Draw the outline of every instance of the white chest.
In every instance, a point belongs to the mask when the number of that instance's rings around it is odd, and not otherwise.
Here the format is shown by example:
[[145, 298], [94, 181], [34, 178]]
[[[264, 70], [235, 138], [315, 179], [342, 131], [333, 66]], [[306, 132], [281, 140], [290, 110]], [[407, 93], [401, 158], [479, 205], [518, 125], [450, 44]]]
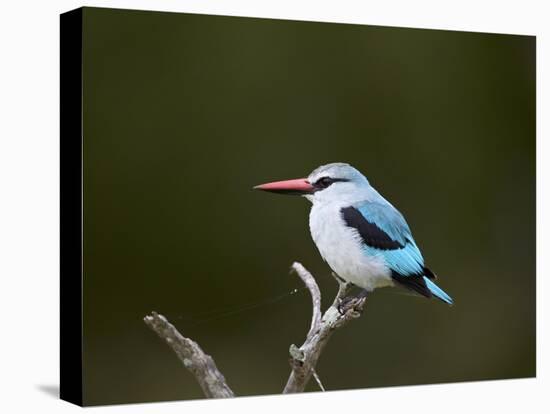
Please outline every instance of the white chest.
[[344, 207], [335, 202], [328, 204], [314, 204], [311, 210], [309, 220], [311, 235], [322, 257], [339, 277], [367, 290], [372, 290], [378, 287], [388, 286], [393, 284], [389, 271], [382, 256], [378, 255], [368, 255], [362, 247], [361, 239], [357, 231], [347, 226], [341, 216], [340, 209]]

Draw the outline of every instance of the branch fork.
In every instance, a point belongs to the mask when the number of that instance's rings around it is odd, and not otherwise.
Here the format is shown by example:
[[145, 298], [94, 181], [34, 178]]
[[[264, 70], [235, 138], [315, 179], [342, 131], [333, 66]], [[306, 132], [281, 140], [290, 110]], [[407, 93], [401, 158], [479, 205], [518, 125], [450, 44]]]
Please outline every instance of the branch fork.
[[338, 292], [332, 304], [323, 315], [321, 309], [321, 294], [315, 279], [305, 267], [296, 261], [291, 267], [298, 275], [309, 290], [312, 300], [313, 311], [310, 329], [302, 346], [298, 347], [292, 343], [290, 350], [290, 356], [291, 374], [282, 393], [292, 393], [303, 392], [312, 375], [314, 376], [321, 389], [324, 389], [315, 370], [315, 367], [324, 347], [334, 331], [360, 316], [365, 302], [365, 298], [350, 298], [344, 302], [346, 296], [350, 289], [350, 284], [343, 282], [335, 276], [339, 286]]

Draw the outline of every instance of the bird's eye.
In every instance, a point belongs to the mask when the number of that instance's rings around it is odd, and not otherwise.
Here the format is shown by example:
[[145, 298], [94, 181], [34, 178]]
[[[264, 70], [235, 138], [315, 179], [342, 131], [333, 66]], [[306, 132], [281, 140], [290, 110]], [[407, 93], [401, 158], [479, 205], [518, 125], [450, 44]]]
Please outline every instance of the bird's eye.
[[349, 181], [348, 179], [344, 178], [332, 178], [327, 176], [319, 179], [315, 182], [314, 186], [317, 190], [321, 190], [326, 188], [336, 182], [345, 182]]
[[320, 187], [321, 188], [326, 188], [332, 184], [334, 180], [329, 177], [322, 177], [316, 182], [316, 186]]

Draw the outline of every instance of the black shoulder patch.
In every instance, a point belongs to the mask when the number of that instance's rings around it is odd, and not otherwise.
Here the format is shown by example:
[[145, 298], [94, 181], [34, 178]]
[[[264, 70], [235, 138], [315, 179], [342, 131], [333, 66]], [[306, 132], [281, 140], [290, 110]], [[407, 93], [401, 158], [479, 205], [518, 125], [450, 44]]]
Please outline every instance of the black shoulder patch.
[[350, 206], [340, 210], [342, 216], [347, 226], [356, 229], [360, 235], [364, 243], [368, 246], [382, 250], [393, 250], [402, 248], [405, 246], [394, 240], [385, 232], [375, 224], [370, 222], [356, 209]]

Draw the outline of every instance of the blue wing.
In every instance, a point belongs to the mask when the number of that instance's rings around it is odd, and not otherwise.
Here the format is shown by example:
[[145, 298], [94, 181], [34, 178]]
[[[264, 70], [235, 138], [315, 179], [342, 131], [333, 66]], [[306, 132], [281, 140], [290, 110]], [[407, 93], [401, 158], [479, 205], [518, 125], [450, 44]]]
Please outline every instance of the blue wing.
[[451, 304], [453, 299], [429, 279], [434, 279], [435, 275], [425, 266], [423, 257], [413, 238], [409, 227], [401, 213], [389, 204], [383, 204], [371, 202], [366, 202], [356, 205], [341, 209], [342, 217], [347, 225], [355, 229], [362, 239], [365, 253], [369, 255], [382, 257], [391, 271], [393, 280], [427, 297], [434, 295], [445, 302]]
[[403, 276], [424, 275], [424, 259], [413, 238], [410, 229], [402, 215], [390, 205], [369, 202], [342, 209], [342, 215], [347, 225], [357, 230], [363, 241], [365, 252], [370, 255], [374, 255], [383, 257], [388, 267], [393, 271]]

